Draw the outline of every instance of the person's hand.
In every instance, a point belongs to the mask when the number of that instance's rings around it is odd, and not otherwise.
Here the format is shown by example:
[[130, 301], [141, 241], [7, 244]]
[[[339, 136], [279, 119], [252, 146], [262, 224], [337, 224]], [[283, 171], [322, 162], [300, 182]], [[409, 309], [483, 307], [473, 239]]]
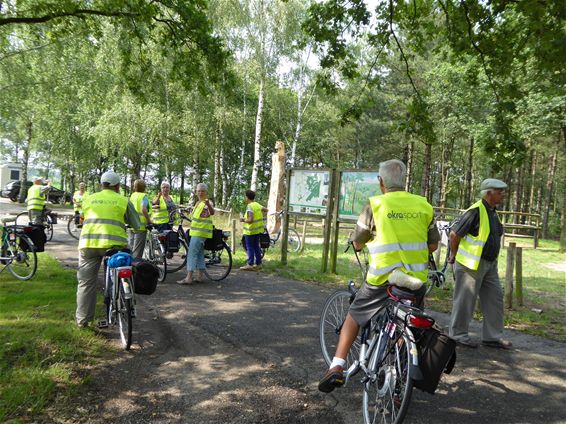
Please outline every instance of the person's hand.
[[447, 259], [447, 262], [451, 264], [454, 264], [455, 260], [455, 256], [454, 255], [450, 255]]

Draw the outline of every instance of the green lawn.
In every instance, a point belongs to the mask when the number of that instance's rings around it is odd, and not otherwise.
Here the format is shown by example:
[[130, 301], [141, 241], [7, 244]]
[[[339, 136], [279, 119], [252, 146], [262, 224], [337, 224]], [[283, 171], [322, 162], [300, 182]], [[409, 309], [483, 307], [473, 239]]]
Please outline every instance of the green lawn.
[[76, 272], [65, 269], [55, 260], [45, 253], [39, 253], [38, 258], [38, 271], [31, 281], [18, 281], [7, 270], [0, 274], [0, 421], [29, 422], [37, 418], [45, 406], [57, 398], [65, 398], [84, 382], [85, 374], [80, 371], [88, 364], [95, 362], [106, 354], [107, 344], [91, 330], [86, 329], [80, 330], [74, 325], [74, 314], [76, 303]]

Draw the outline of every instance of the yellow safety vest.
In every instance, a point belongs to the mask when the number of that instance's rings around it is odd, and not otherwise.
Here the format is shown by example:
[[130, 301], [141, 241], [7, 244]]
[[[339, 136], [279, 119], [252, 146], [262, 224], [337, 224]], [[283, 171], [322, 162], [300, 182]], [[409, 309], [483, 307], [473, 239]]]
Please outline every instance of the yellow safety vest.
[[147, 197], [146, 193], [140, 192], [135, 192], [130, 196], [130, 200], [138, 214], [141, 223], [142, 225], [135, 231], [145, 231], [146, 229], [147, 220], [143, 212], [143, 208], [142, 204], [143, 200]]
[[159, 208], [156, 208], [152, 209], [152, 221], [156, 224], [162, 224], [169, 223], [169, 216], [167, 207], [166, 202], [165, 202], [163, 197], [160, 197]]
[[204, 209], [205, 205], [205, 201], [200, 201], [195, 207], [191, 215], [191, 219], [190, 236], [196, 236], [206, 238], [212, 238], [213, 234], [213, 225], [211, 216], [205, 217], [200, 217]]
[[370, 256], [367, 283], [378, 286], [384, 284], [395, 269], [399, 268], [402, 272], [420, 279], [423, 282], [427, 280], [428, 270], [428, 228], [433, 218], [433, 208], [424, 197], [411, 194], [403, 191], [386, 193], [369, 199], [376, 228], [376, 237], [367, 246]]
[[73, 198], [73, 202], [79, 206], [74, 205], [74, 211], [80, 213], [82, 208], [82, 203], [86, 198], [88, 196], [88, 192], [86, 191], [81, 196], [80, 190], [78, 190], [74, 193]]
[[34, 184], [28, 189], [27, 196], [27, 210], [43, 210], [46, 202], [45, 194], [41, 191], [43, 187], [40, 185]]
[[128, 199], [110, 189], [106, 189], [89, 196], [84, 200], [83, 205], [84, 221], [79, 243], [79, 249], [88, 248], [109, 248], [115, 246], [124, 246], [128, 244], [127, 234], [125, 228], [125, 215], [128, 203]]
[[[256, 202], [251, 202], [249, 205], [253, 212], [253, 223], [244, 223], [243, 228], [243, 235], [253, 235], [262, 233], [264, 230], [264, 222], [263, 218], [262, 205]], [[246, 210], [246, 220], [247, 218], [247, 212]]]
[[479, 208], [479, 227], [478, 236], [474, 236], [470, 234], [466, 234], [460, 241], [456, 257], [456, 261], [470, 269], [474, 270], [478, 269], [483, 249], [490, 233], [490, 225], [487, 210], [482, 200], [480, 200], [467, 209]]

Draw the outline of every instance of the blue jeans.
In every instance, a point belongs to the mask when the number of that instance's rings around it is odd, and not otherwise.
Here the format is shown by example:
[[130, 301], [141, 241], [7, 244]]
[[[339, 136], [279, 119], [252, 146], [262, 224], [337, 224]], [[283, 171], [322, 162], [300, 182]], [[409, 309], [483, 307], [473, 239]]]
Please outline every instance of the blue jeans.
[[187, 256], [187, 271], [192, 272], [195, 270], [204, 270], [206, 267], [204, 257], [204, 244], [206, 239], [203, 237], [191, 236]]
[[256, 265], [261, 265], [262, 261], [261, 257], [260, 234], [256, 234], [254, 235], [244, 235], [245, 243], [248, 256], [248, 265], [254, 265], [254, 256]]

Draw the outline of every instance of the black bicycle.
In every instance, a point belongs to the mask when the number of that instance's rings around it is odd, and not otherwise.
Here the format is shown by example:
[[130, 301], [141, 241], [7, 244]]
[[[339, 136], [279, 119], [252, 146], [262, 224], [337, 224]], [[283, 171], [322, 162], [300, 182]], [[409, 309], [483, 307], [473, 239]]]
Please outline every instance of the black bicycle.
[[[51, 241], [53, 237], [53, 233], [54, 231], [53, 226], [57, 221], [56, 214], [53, 213], [53, 211], [45, 207], [44, 208], [41, 217], [41, 223], [45, 226], [44, 230], [46, 235], [47, 241]], [[15, 224], [21, 226], [30, 225], [30, 216], [29, 211], [20, 213], [16, 216], [15, 220]]]
[[[429, 254], [429, 265], [428, 278], [426, 284], [426, 295], [430, 294], [434, 287], [445, 289], [446, 285], [446, 272], [449, 266], [448, 259], [451, 253], [450, 243], [448, 242], [446, 248], [446, 252], [444, 256], [444, 262], [441, 268], [439, 270], [433, 255], [433, 253]], [[445, 233], [449, 240], [449, 234], [452, 227], [454, 223], [446, 225], [440, 225], [439, 228], [440, 231]]]
[[[214, 229], [212, 238], [206, 240], [204, 248], [205, 266], [204, 273], [210, 280], [217, 281], [225, 279], [231, 271], [232, 267], [232, 255], [231, 250], [227, 243], [231, 232]], [[178, 221], [178, 225], [175, 230], [179, 237], [179, 248], [178, 252], [171, 252], [168, 259], [168, 265], [167, 272], [172, 273], [180, 270], [186, 267], [187, 260], [188, 248], [190, 241], [190, 237], [183, 227], [183, 221], [191, 222], [191, 209], [180, 207], [170, 213], [170, 222]]]
[[0, 226], [1, 237], [0, 244], [0, 265], [3, 265], [1, 272], [6, 269], [15, 277], [20, 280], [29, 280], [35, 275], [37, 268], [37, 256], [35, 247], [29, 235], [31, 235], [33, 228], [29, 226], [24, 226], [11, 225], [7, 226]]

